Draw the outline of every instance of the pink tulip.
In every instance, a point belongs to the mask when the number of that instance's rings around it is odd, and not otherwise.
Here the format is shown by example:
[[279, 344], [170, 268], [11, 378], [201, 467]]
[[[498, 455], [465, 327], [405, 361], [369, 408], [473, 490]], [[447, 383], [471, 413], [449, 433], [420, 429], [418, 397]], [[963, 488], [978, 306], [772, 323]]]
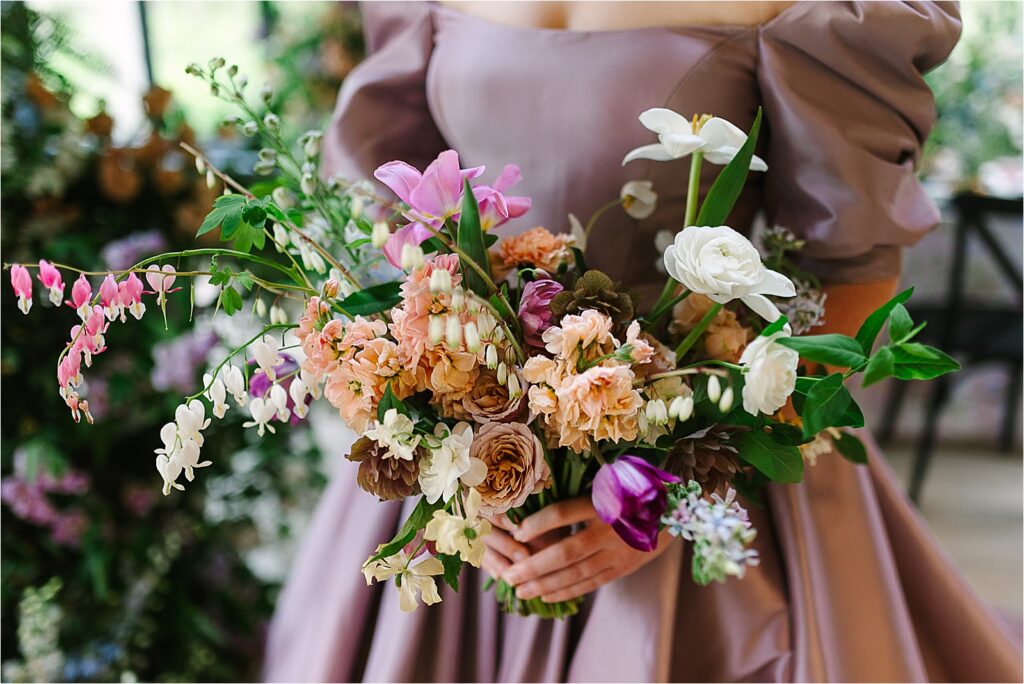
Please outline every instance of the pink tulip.
[[64, 284], [60, 272], [48, 262], [44, 260], [39, 260], [39, 273], [38, 277], [43, 286], [49, 290], [50, 301], [57, 307], [62, 303], [64, 294]]
[[11, 269], [11, 283], [14, 290], [19, 299], [18, 307], [24, 314], [28, 314], [32, 305], [32, 281], [27, 269], [19, 265], [14, 265]]
[[532, 200], [526, 197], [504, 195], [505, 190], [519, 183], [523, 177], [519, 167], [513, 164], [508, 164], [503, 170], [491, 187], [482, 185], [474, 188], [474, 194], [479, 204], [482, 229], [486, 231], [504, 224], [511, 219], [517, 218], [525, 214], [531, 206]]
[[417, 246], [433, 236], [432, 232], [420, 223], [415, 221], [392, 233], [383, 247], [383, 252], [388, 262], [396, 268], [401, 268], [401, 255], [403, 247], [407, 244]]
[[73, 307], [78, 313], [80, 317], [83, 321], [88, 317], [91, 310], [90, 301], [92, 297], [92, 289], [90, 284], [83, 273], [75, 282], [72, 287], [71, 300], [68, 305]]
[[464, 180], [478, 178], [483, 172], [485, 167], [481, 166], [460, 170], [458, 154], [452, 149], [441, 153], [422, 174], [407, 163], [399, 161], [387, 162], [374, 172], [375, 177], [394, 191], [402, 201], [409, 205], [413, 213], [410, 217], [436, 226], [460, 212]]

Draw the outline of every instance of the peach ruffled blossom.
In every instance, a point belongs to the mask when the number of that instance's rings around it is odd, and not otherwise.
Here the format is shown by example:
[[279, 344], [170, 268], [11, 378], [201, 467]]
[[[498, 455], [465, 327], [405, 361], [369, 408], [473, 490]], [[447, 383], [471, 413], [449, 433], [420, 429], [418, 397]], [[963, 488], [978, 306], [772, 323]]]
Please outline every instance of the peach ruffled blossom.
[[549, 327], [543, 334], [546, 350], [553, 355], [567, 359], [577, 359], [581, 353], [584, 358], [591, 359], [606, 353], [614, 347], [614, 339], [611, 334], [612, 322], [608, 316], [595, 310], [585, 310], [581, 314], [564, 316], [558, 326]]
[[642, 396], [633, 387], [634, 374], [628, 366], [595, 366], [572, 378], [556, 391], [559, 404], [560, 443], [578, 450], [580, 444], [578, 433], [582, 431], [597, 441], [618, 441], [635, 439], [638, 433], [637, 415], [643, 404]]
[[520, 234], [507, 237], [501, 240], [491, 252], [491, 264], [496, 276], [502, 278], [515, 269], [522, 267], [532, 267], [556, 274], [560, 265], [572, 259], [571, 249], [572, 239], [569, 235], [556, 235], [543, 227], [535, 227]]
[[[746, 346], [752, 338], [752, 331], [740, 324], [735, 313], [727, 308], [722, 308], [709, 325], [703, 337], [704, 348], [710, 358], [736, 363]], [[703, 294], [693, 293], [674, 307], [669, 331], [680, 336], [690, 333], [715, 303]]]

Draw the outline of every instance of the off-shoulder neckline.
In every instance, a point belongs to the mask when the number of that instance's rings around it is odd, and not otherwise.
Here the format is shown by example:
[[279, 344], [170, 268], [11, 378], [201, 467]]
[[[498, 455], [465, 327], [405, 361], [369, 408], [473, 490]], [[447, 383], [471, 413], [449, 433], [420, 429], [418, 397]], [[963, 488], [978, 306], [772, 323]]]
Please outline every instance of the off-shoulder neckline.
[[740, 34], [747, 31], [762, 32], [778, 22], [798, 8], [806, 4], [809, 0], [796, 0], [788, 7], [766, 21], [759, 24], [687, 24], [635, 27], [615, 29], [586, 29], [556, 28], [518, 25], [501, 22], [457, 9], [437, 0], [427, 0], [430, 7], [442, 10], [460, 18], [467, 18], [488, 25], [509, 30], [552, 35], [581, 36], [591, 36], [604, 34], [619, 35], [665, 32], [670, 33], [692, 31], [722, 31]]

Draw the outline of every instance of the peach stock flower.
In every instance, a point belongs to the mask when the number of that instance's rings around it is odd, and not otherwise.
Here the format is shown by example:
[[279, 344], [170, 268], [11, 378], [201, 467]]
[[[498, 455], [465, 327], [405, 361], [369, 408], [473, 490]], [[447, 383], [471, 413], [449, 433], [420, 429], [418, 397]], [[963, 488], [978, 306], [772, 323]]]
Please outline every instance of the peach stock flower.
[[588, 360], [604, 354], [612, 349], [614, 342], [611, 334], [612, 322], [608, 316], [593, 310], [585, 310], [581, 314], [564, 316], [558, 326], [547, 329], [542, 335], [548, 352], [558, 357], [575, 360], [581, 352]]
[[507, 237], [501, 240], [491, 252], [491, 264], [497, 278], [503, 278], [514, 269], [521, 267], [531, 267], [554, 273], [558, 271], [559, 266], [572, 258], [570, 247], [573, 239], [567, 235], [555, 235], [545, 228], [537, 226], [520, 234]]

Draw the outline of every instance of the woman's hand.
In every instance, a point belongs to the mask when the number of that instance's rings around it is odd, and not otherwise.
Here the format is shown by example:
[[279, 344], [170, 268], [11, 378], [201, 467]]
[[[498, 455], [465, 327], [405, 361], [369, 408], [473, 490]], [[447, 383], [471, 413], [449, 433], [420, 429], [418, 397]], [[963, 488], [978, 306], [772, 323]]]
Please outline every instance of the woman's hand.
[[525, 544], [514, 540], [513, 534], [517, 529], [516, 525], [509, 520], [505, 514], [483, 516], [492, 523], [492, 531], [482, 539], [487, 548], [482, 563], [482, 568], [496, 579], [503, 578], [504, 573], [515, 563], [526, 559], [531, 555], [562, 539], [565, 535], [565, 530], [557, 530], [541, 535]]
[[[488, 544], [488, 551], [495, 549], [497, 553], [489, 559], [493, 564], [500, 553], [505, 564], [500, 570], [500, 577], [517, 588], [517, 597], [524, 600], [539, 596], [545, 602], [566, 601], [586, 594], [618, 578], [631, 574], [660, 555], [670, 543], [671, 536], [662, 532], [657, 550], [643, 553], [627, 545], [610, 526], [600, 521], [589, 498], [578, 498], [551, 505], [524, 520], [517, 528], [506, 521], [505, 531], [495, 529], [492, 535], [501, 535]], [[582, 523], [583, 529], [568, 535], [568, 526]], [[542, 548], [530, 550], [539, 541]]]

